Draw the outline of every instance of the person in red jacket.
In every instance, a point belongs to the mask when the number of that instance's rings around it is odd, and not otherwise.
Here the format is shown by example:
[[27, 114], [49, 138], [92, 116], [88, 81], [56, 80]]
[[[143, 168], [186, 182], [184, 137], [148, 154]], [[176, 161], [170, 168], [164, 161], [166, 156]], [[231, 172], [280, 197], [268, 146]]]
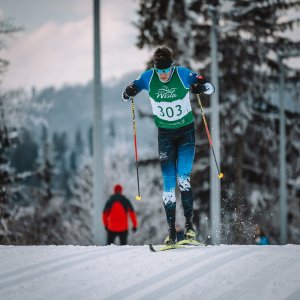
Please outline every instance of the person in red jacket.
[[107, 232], [107, 245], [114, 243], [115, 237], [119, 236], [121, 246], [127, 244], [128, 230], [128, 217], [130, 217], [133, 226], [132, 229], [134, 233], [137, 229], [138, 225], [136, 215], [133, 207], [129, 200], [122, 194], [123, 189], [121, 185], [117, 184], [114, 188], [114, 194], [110, 196], [103, 210], [102, 217], [103, 223]]

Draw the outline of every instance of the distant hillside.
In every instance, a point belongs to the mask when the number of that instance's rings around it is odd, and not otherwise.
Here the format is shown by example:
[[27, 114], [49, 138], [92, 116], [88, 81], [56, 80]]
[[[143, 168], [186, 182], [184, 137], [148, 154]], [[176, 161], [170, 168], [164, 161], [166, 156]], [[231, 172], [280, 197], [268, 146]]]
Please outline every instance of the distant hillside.
[[[52, 103], [52, 107], [46, 115], [49, 126], [49, 132], [67, 132], [69, 136], [69, 141], [73, 141], [76, 130], [80, 129], [84, 139], [86, 139], [88, 130], [92, 124], [93, 120], [93, 88], [92, 81], [85, 85], [66, 86], [62, 88], [58, 89], [51, 87], [44, 89], [37, 93], [37, 98]], [[110, 138], [125, 140], [131, 143], [133, 135], [131, 103], [124, 103], [121, 99], [121, 94], [125, 87], [139, 75], [136, 72], [127, 74], [124, 78], [108, 85], [104, 85], [102, 101], [103, 105], [103, 114], [105, 130], [105, 141], [109, 141]], [[138, 145], [141, 151], [149, 152], [155, 146], [155, 154], [156, 152], [156, 130], [152, 120], [149, 118], [140, 118], [138, 111], [140, 110], [151, 113], [151, 106], [147, 95], [143, 92], [137, 96], [135, 101], [136, 107]]]

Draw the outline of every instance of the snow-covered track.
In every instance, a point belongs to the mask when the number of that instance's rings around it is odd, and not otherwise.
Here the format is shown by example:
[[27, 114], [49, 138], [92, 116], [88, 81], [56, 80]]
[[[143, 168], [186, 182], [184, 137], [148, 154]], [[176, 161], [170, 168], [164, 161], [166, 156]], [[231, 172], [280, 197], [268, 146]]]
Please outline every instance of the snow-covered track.
[[[180, 264], [174, 266], [138, 284], [132, 286], [126, 290], [122, 290], [104, 299], [106, 300], [127, 299], [156, 299], [165, 296], [192, 281], [225, 264], [234, 260], [238, 260], [239, 258], [252, 252], [249, 248], [242, 251], [237, 249], [228, 249], [225, 251], [221, 249], [213, 249], [214, 255], [205, 260], [200, 260], [196, 261], [195, 258], [189, 259]], [[194, 251], [201, 251], [199, 247], [198, 249], [194, 249]]]
[[0, 292], [5, 289], [13, 287], [15, 285], [19, 285], [37, 278], [67, 269], [75, 266], [81, 264], [98, 259], [104, 256], [111, 255], [130, 250], [127, 248], [119, 248], [117, 252], [113, 252], [108, 248], [98, 248], [94, 246], [95, 250], [81, 252], [57, 257], [37, 263], [23, 267], [19, 269], [0, 274]]
[[222, 245], [220, 246], [196, 247], [192, 249], [180, 249], [156, 253], [150, 252], [148, 246], [119, 246], [97, 247], [52, 246], [40, 247], [10, 247], [0, 246], [0, 298], [4, 300], [41, 300], [45, 299], [66, 300], [82, 299], [86, 300], [119, 299], [170, 299], [241, 300], [245, 299], [266, 300], [279, 300], [283, 299], [300, 300], [300, 246], [296, 245], [276, 246], [234, 246]]

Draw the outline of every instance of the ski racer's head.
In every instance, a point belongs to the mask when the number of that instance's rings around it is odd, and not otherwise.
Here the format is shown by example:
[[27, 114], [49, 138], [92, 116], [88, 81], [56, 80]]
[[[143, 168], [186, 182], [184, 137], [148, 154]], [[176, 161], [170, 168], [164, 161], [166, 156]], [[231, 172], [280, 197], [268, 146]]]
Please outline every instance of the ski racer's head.
[[173, 55], [172, 51], [168, 48], [163, 46], [164, 47], [157, 48], [153, 56], [154, 68], [158, 75], [160, 80], [163, 82], [167, 82], [169, 79], [171, 75], [173, 66]]
[[123, 188], [120, 184], [116, 184], [114, 187], [114, 193], [117, 193], [122, 194]]

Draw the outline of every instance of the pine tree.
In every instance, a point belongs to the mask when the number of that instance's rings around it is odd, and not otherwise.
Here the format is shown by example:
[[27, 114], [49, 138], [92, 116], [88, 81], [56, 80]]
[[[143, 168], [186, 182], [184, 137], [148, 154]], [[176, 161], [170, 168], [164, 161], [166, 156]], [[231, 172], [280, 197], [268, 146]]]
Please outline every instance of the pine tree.
[[93, 129], [91, 125], [88, 130], [87, 136], [89, 155], [92, 156], [93, 154]]
[[75, 137], [75, 144], [76, 150], [78, 154], [79, 155], [83, 155], [84, 151], [84, 143], [80, 129], [77, 129]]
[[37, 174], [40, 181], [40, 186], [37, 190], [35, 196], [37, 200], [34, 206], [34, 211], [33, 218], [28, 226], [24, 237], [23, 242], [30, 244], [46, 245], [53, 244], [59, 245], [64, 244], [69, 232], [69, 228], [65, 222], [66, 207], [65, 209], [66, 201], [65, 196], [55, 190], [52, 183], [57, 174], [51, 161], [51, 149], [49, 141], [47, 139], [47, 131], [44, 131], [43, 137], [45, 138], [43, 146], [43, 153], [41, 159], [41, 164]]
[[[0, 52], [5, 46], [5, 41], [8, 39], [12, 38], [14, 35], [16, 33], [22, 30], [22, 28], [15, 25], [9, 19], [5, 19], [0, 21], [0, 41], [1, 39], [0, 48]], [[9, 61], [5, 58], [1, 57], [0, 60], [0, 74], [1, 74], [5, 73], [9, 65]]]
[[78, 166], [77, 155], [75, 150], [72, 150], [70, 154], [69, 160], [69, 164], [70, 172], [74, 174], [75, 173], [76, 173]]
[[9, 205], [12, 199], [12, 192], [11, 187], [14, 181], [15, 177], [14, 170], [10, 167], [9, 158], [9, 150], [12, 145], [15, 141], [13, 137], [13, 131], [9, 132], [9, 128], [5, 125], [5, 115], [3, 99], [0, 95], [0, 113], [1, 117], [0, 130], [0, 243], [3, 244], [9, 243], [11, 239], [11, 233], [9, 229], [8, 224], [10, 216]]
[[24, 179], [34, 174], [30, 171], [19, 173], [14, 167], [11, 160], [11, 157], [17, 144], [19, 139], [21, 140], [20, 132], [28, 125], [30, 121], [35, 119], [33, 110], [31, 109], [32, 101], [24, 91], [20, 90], [13, 90], [0, 95], [0, 175], [0, 226], [1, 238], [2, 243], [17, 243], [22, 235], [22, 226], [15, 226], [22, 214], [20, 204], [28, 203], [30, 197], [31, 191], [25, 188], [23, 184]]
[[84, 142], [82, 137], [81, 132], [78, 128], [75, 134], [74, 146], [70, 154], [70, 170], [74, 172], [76, 172], [78, 167], [81, 163], [81, 159], [82, 159], [84, 154], [85, 148]]
[[57, 175], [55, 176], [53, 184], [55, 188], [60, 189], [64, 194], [68, 193], [68, 185], [69, 171], [67, 165], [67, 154], [68, 148], [67, 133], [65, 132], [60, 133], [56, 132], [55, 131], [52, 138], [53, 144], [52, 142], [53, 148], [54, 162]]
[[17, 172], [33, 171], [34, 166], [35, 166], [38, 155], [38, 146], [34, 140], [29, 130], [23, 127], [20, 131], [19, 138], [16, 145], [15, 149], [12, 152], [11, 158], [13, 167], [15, 167]]
[[[11, 168], [9, 161], [9, 152], [16, 140], [16, 126], [11, 126], [9, 111], [9, 95], [1, 93], [0, 98], [0, 243], [10, 243], [10, 231], [8, 227], [9, 218], [10, 218], [9, 206], [12, 196], [11, 186], [14, 181], [14, 172]], [[8, 20], [2, 20], [0, 23], [0, 52], [4, 46], [5, 39], [12, 37], [14, 33], [18, 32], [21, 28], [17, 27]], [[0, 74], [2, 75], [7, 69], [9, 62], [6, 58], [0, 57]]]
[[92, 206], [93, 182], [92, 165], [91, 158], [86, 157], [82, 159], [82, 164], [79, 168], [79, 172], [75, 175], [70, 187], [71, 193], [71, 200], [67, 202], [66, 209], [67, 213], [65, 218], [64, 223], [68, 230], [67, 235], [66, 233], [65, 243], [69, 244], [80, 245], [90, 245], [92, 242]]

